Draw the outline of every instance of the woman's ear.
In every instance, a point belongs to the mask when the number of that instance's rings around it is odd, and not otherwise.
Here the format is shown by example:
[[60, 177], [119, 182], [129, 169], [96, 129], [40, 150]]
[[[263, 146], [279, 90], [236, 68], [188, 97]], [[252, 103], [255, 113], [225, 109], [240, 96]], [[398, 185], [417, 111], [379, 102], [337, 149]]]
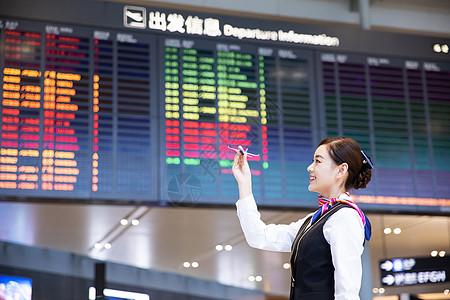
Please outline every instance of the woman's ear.
[[348, 173], [348, 165], [347, 163], [343, 163], [337, 167], [339, 168], [338, 169], [337, 178], [340, 178], [344, 176]]

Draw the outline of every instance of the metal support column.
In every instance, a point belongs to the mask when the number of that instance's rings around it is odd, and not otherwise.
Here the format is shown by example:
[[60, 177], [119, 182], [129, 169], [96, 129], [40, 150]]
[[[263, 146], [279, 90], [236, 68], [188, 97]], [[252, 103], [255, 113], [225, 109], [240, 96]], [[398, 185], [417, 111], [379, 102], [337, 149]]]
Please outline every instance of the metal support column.
[[371, 26], [370, 21], [369, 1], [370, 0], [358, 0], [359, 4], [360, 21], [361, 27], [361, 28], [365, 30], [369, 30]]
[[373, 293], [372, 288], [373, 290], [372, 281], [371, 259], [370, 256], [370, 243], [366, 241], [364, 248], [364, 249], [361, 260], [362, 260], [362, 277], [360, 293], [359, 292], [360, 299], [372, 299], [373, 297]]

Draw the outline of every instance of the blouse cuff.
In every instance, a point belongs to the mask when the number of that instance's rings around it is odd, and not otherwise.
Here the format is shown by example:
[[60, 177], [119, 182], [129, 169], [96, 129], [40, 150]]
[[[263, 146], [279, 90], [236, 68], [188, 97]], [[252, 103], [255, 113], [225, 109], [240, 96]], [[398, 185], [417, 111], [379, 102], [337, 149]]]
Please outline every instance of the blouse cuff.
[[242, 210], [257, 210], [257, 207], [253, 194], [250, 194], [250, 195], [238, 200], [236, 203], [236, 205], [238, 212]]

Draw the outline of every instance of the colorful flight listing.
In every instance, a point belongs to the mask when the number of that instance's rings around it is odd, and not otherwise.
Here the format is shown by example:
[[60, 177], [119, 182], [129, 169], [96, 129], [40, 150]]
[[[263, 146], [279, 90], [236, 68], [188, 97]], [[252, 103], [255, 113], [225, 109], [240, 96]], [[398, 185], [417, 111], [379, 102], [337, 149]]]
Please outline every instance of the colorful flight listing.
[[[114, 41], [111, 32], [89, 30], [62, 26], [45, 25], [42, 32], [6, 29], [1, 32], [5, 42], [2, 64], [1, 150], [0, 157], [0, 191], [29, 190], [29, 194], [37, 197], [64, 194], [75, 198], [98, 197], [94, 195], [119, 197], [120, 193], [132, 193], [139, 198], [151, 196], [151, 132], [150, 103], [150, 42], [139, 43], [132, 35], [118, 33]], [[40, 193], [30, 193], [38, 189]]]
[[[201, 192], [211, 196], [224, 195], [236, 195], [231, 169], [235, 153], [229, 150], [228, 146], [236, 147], [240, 145], [261, 156], [249, 157], [252, 162], [252, 172], [256, 195], [276, 198], [283, 194], [290, 199], [299, 191], [296, 182], [305, 168], [305, 162], [300, 160], [306, 153], [310, 154], [312, 142], [309, 92], [309, 85], [306, 73], [307, 61], [298, 57], [292, 51], [278, 52], [270, 49], [188, 40], [166, 39], [164, 48], [165, 116], [165, 145], [166, 163], [169, 177], [179, 173], [193, 174], [212, 188]], [[263, 180], [279, 182], [283, 171], [289, 172], [285, 184], [288, 188], [275, 184], [262, 185]], [[290, 166], [282, 166], [281, 159], [290, 159]], [[295, 155], [289, 155], [289, 150], [300, 145]], [[291, 142], [280, 148], [281, 139]], [[284, 73], [282, 82], [278, 79]]]
[[0, 166], [0, 188], [7, 189], [60, 191], [74, 191], [76, 186], [80, 186], [80, 172], [79, 163], [86, 159], [89, 126], [87, 120], [89, 78], [87, 77], [88, 53], [88, 40], [51, 34], [45, 35], [45, 71], [41, 71], [41, 33], [36, 33], [5, 30], [5, 65], [3, 69], [2, 132]]

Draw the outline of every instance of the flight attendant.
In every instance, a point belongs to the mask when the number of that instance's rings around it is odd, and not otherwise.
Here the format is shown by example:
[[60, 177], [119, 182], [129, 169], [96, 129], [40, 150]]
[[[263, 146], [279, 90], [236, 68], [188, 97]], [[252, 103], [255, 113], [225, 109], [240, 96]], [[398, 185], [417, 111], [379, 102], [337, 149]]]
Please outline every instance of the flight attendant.
[[325, 138], [315, 151], [312, 163], [308, 166], [309, 178], [308, 190], [319, 194], [318, 199], [319, 209], [303, 218], [288, 225], [265, 224], [262, 220], [252, 193], [251, 174], [246, 153], [236, 153], [232, 169], [239, 186], [239, 199], [236, 204], [238, 217], [247, 242], [252, 247], [265, 250], [291, 252], [291, 277], [290, 300], [358, 300], [362, 274], [361, 257], [365, 241], [370, 239], [371, 233], [370, 222], [348, 194], [351, 189], [363, 189], [370, 182], [373, 165], [370, 159], [360, 148], [357, 142], [350, 138], [343, 137]]

